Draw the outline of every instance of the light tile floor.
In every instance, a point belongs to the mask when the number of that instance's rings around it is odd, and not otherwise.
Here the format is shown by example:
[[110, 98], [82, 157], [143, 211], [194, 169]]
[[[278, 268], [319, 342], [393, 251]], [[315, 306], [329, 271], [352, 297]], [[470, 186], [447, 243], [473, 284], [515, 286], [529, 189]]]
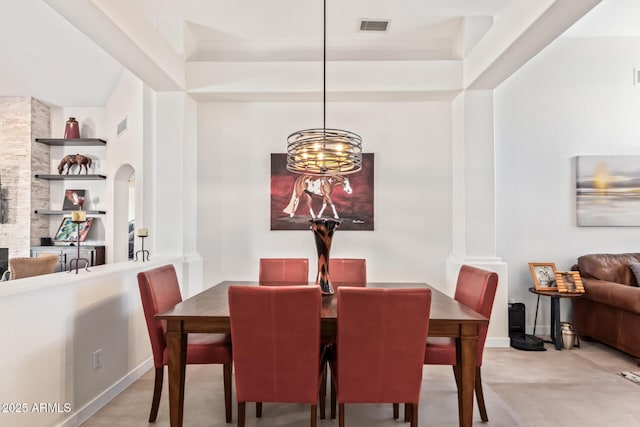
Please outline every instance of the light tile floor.
[[[528, 352], [511, 349], [486, 348], [482, 373], [489, 420], [488, 426], [505, 427], [529, 426], [564, 427], [640, 426], [640, 386], [618, 375], [623, 371], [640, 371], [633, 358], [598, 343], [581, 341], [581, 348], [557, 351], [548, 343], [546, 352]], [[187, 367], [184, 426], [219, 427], [227, 426], [224, 420], [222, 384], [222, 368], [218, 366]], [[457, 399], [451, 367], [425, 366], [420, 408], [420, 426], [457, 426]], [[150, 371], [85, 423], [84, 427], [131, 427], [146, 426], [153, 387], [153, 376]], [[247, 426], [309, 426], [309, 406], [290, 404], [265, 404], [262, 419], [255, 419], [254, 404], [247, 405]], [[346, 405], [346, 425], [350, 427], [380, 427], [409, 425], [392, 419], [391, 405]], [[156, 427], [169, 427], [166, 381]], [[318, 421], [318, 426], [338, 426], [337, 420], [326, 419]], [[483, 425], [476, 408], [473, 425]], [[236, 406], [234, 401], [234, 425], [236, 418]]]

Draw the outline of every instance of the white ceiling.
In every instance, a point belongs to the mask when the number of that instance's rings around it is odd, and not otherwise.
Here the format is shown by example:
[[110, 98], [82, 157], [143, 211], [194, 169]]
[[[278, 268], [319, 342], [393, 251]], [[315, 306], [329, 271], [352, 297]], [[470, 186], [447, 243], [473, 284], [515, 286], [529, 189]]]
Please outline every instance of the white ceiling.
[[[212, 66], [217, 63], [294, 62], [322, 61], [322, 1], [318, 0], [44, 0], [0, 0], [0, 96], [33, 96], [56, 106], [100, 106], [106, 103], [123, 70], [127, 68], [158, 90], [190, 89], [191, 66]], [[594, 7], [592, 11], [565, 33], [569, 36], [640, 36], [640, 0], [628, 0], [584, 0], [327, 0], [327, 57], [329, 61], [384, 61], [409, 67], [413, 64], [460, 63], [464, 77], [459, 87], [492, 87], [499, 83]], [[363, 19], [390, 19], [389, 31], [385, 33], [366, 33], [359, 31], [359, 21]], [[199, 85], [205, 91], [219, 81]]]
[[[165, 2], [160, 7], [155, 0], [134, 0], [144, 15], [162, 29], [182, 28], [191, 35], [184, 43], [185, 59], [205, 61], [290, 60], [310, 60], [322, 58], [323, 16], [323, 2], [319, 0], [275, 0], [269, 1], [239, 0], [232, 2], [226, 0]], [[329, 0], [327, 6], [327, 43], [329, 59], [342, 60], [359, 60], [446, 59], [459, 58], [455, 51], [465, 27], [464, 18], [482, 20], [485, 33], [491, 24], [515, 0], [446, 1], [404, 0], [382, 1], [360, 0], [345, 1]], [[360, 19], [391, 20], [389, 31], [382, 33], [359, 31]], [[475, 42], [483, 34], [474, 34]]]

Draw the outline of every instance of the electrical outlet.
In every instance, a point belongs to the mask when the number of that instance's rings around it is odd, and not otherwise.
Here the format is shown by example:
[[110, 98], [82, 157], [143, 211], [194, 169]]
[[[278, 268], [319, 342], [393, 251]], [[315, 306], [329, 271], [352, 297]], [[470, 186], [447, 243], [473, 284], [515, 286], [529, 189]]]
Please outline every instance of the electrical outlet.
[[92, 366], [94, 370], [101, 368], [102, 364], [102, 348], [100, 348], [93, 352]]

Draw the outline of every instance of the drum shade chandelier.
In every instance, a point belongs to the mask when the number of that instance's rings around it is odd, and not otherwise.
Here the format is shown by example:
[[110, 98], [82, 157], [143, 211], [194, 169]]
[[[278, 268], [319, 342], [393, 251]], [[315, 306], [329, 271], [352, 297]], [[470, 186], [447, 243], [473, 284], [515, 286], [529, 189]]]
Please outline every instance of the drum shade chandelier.
[[351, 174], [360, 171], [362, 167], [362, 140], [359, 135], [350, 131], [338, 129], [327, 129], [326, 124], [326, 0], [324, 0], [323, 39], [323, 128], [305, 129], [292, 133], [287, 140], [287, 170], [297, 173], [320, 176], [343, 175]]

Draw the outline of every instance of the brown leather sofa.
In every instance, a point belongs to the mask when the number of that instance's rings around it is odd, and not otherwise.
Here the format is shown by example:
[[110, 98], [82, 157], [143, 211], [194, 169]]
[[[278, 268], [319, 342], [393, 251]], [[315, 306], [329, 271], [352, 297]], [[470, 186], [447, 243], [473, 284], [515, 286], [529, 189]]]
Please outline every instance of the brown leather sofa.
[[625, 253], [623, 254], [591, 254], [578, 257], [578, 263], [573, 267], [579, 271], [585, 288], [585, 296], [574, 299], [575, 321], [578, 335], [600, 341], [640, 359], [640, 288], [637, 280], [629, 265], [633, 263], [640, 263], [640, 253]]

